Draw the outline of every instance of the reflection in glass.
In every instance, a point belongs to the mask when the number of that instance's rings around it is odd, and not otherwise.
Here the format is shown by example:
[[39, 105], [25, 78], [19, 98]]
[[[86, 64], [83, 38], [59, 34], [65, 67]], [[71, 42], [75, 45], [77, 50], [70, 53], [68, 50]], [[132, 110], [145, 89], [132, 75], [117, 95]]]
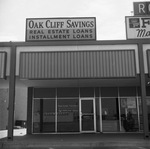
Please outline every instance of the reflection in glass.
[[99, 102], [99, 98], [96, 98], [96, 127], [98, 132], [100, 132], [100, 115]]
[[119, 115], [118, 102], [118, 98], [102, 98], [101, 103], [102, 101], [102, 128], [103, 132], [115, 132], [119, 131]]
[[94, 97], [94, 88], [86, 87], [82, 87], [84, 88], [80, 88], [80, 97], [88, 97], [89, 98], [90, 97]]
[[81, 103], [81, 112], [83, 113], [87, 113], [92, 114], [94, 112], [93, 109], [93, 100], [82, 100]]
[[139, 129], [138, 120], [138, 116], [137, 107], [136, 98], [134, 97], [124, 97], [126, 98], [122, 98], [120, 99], [120, 103], [121, 119], [121, 131], [130, 132], [138, 131]]
[[57, 131], [60, 132], [79, 132], [79, 99], [58, 99], [57, 104]]
[[33, 133], [39, 133], [40, 131], [40, 99], [38, 99], [34, 100], [34, 104], [33, 102], [34, 106], [33, 117]]
[[43, 113], [41, 122], [42, 132], [55, 132], [55, 100], [53, 99], [44, 99], [42, 104], [44, 106], [40, 109], [44, 112], [41, 113]]
[[147, 98], [147, 104], [148, 116], [148, 120], [149, 130], [150, 132], [150, 98]]
[[139, 108], [139, 121], [140, 125], [139, 123], [140, 129], [140, 131], [143, 131], [143, 115], [141, 103], [141, 98], [138, 98]]
[[32, 104], [34, 104], [33, 119], [33, 133], [46, 132], [55, 132], [55, 100], [53, 99], [34, 99], [34, 103]]

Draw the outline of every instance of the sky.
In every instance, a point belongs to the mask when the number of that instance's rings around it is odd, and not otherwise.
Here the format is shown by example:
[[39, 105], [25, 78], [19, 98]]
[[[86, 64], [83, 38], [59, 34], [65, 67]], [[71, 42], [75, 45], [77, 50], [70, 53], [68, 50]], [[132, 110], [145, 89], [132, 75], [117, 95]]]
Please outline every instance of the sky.
[[57, 18], [63, 17], [61, 18], [72, 17], [96, 17], [96, 28], [97, 40], [122, 40], [126, 39], [125, 16], [133, 16], [133, 2], [146, 1], [144, 0], [136, 0], [138, 1], [132, 0], [0, 0], [0, 42], [19, 41], [25, 41], [26, 22], [26, 18]]

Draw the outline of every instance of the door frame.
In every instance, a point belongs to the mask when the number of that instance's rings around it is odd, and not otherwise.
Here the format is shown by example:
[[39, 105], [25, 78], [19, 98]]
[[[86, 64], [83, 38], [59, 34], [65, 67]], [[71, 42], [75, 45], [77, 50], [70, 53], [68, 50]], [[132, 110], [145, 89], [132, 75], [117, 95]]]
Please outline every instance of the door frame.
[[[91, 97], [92, 98], [86, 97], [88, 98], [80, 98], [79, 101], [79, 118], [80, 128], [80, 132], [83, 133], [91, 133], [96, 132], [96, 111], [95, 102], [95, 98]], [[94, 130], [87, 131], [83, 131], [82, 128], [82, 111], [81, 106], [82, 108], [81, 101], [84, 100], [92, 100], [93, 102], [93, 108], [94, 122], [93, 120], [94, 126]]]

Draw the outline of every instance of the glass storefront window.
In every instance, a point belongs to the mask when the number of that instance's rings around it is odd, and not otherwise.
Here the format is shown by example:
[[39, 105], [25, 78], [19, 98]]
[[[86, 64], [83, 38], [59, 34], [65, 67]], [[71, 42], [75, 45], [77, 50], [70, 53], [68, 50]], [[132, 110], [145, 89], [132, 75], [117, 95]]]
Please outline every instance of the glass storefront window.
[[33, 115], [33, 133], [40, 133], [40, 99], [37, 99], [33, 101], [34, 108]]
[[140, 131], [143, 131], [143, 116], [141, 102], [141, 98], [138, 98], [139, 110], [139, 121], [140, 125], [139, 123]]
[[136, 90], [137, 92], [136, 87], [120, 87], [119, 90], [119, 95], [122, 97], [135, 97], [137, 95], [136, 92]]
[[56, 89], [54, 88], [34, 88], [34, 96], [33, 94], [34, 98], [55, 98], [56, 96]]
[[33, 106], [34, 106], [33, 119], [33, 133], [42, 133], [47, 132], [45, 133], [51, 132], [55, 132], [55, 100], [53, 99], [34, 99]]
[[79, 97], [79, 88], [75, 88], [71, 87], [73, 88], [57, 88], [57, 96], [58, 98], [71, 97]]
[[[136, 91], [135, 87], [122, 87], [118, 88], [112, 87], [107, 88], [107, 87], [98, 88], [88, 87], [83, 87], [81, 88], [65, 88], [49, 89], [47, 88], [43, 89], [39, 88], [34, 90], [33, 109], [33, 133], [55, 133], [64, 132], [62, 133], [72, 132], [120, 132], [118, 131], [125, 132], [135, 132], [143, 129], [143, 122], [142, 118], [143, 118], [141, 106], [141, 98], [136, 96]], [[150, 128], [150, 97], [147, 101], [148, 110], [149, 126]], [[50, 90], [50, 94], [48, 93]]]
[[[143, 115], [142, 112], [143, 114], [142, 109], [141, 97], [138, 98], [139, 112], [139, 123], [140, 131], [143, 131]], [[150, 97], [148, 97], [147, 99], [146, 97], [147, 105], [148, 118], [149, 132], [150, 130]]]
[[[42, 127], [42, 132], [55, 132], [55, 100], [53, 99], [44, 99], [42, 105], [43, 105], [42, 109], [42, 113], [41, 113], [42, 117], [41, 126], [42, 124], [41, 129]], [[43, 116], [42, 114], [43, 113]]]
[[101, 99], [102, 109], [102, 131], [105, 132], [115, 132], [119, 131], [119, 113], [118, 102], [118, 98], [103, 98]]
[[99, 106], [100, 106], [99, 98], [97, 98], [95, 99], [96, 103], [95, 102], [96, 106], [96, 124], [97, 132], [100, 132], [100, 125], [101, 127], [100, 118], [100, 110]]
[[150, 132], [150, 98], [147, 98], [147, 106], [148, 114], [148, 118], [149, 130]]
[[[117, 99], [118, 95], [118, 88], [116, 87], [102, 87], [101, 90], [101, 96], [104, 97], [110, 97], [111, 98], [116, 97]], [[109, 94], [108, 95], [108, 93], [109, 93]]]
[[121, 119], [121, 131], [130, 132], [134, 132], [139, 130], [138, 114], [137, 109], [137, 102], [135, 97], [124, 97], [120, 98], [120, 103]]
[[79, 132], [79, 99], [58, 99], [57, 102], [57, 131], [60, 132]]
[[86, 87], [84, 88], [80, 88], [80, 97], [94, 97], [94, 88], [90, 88]]

